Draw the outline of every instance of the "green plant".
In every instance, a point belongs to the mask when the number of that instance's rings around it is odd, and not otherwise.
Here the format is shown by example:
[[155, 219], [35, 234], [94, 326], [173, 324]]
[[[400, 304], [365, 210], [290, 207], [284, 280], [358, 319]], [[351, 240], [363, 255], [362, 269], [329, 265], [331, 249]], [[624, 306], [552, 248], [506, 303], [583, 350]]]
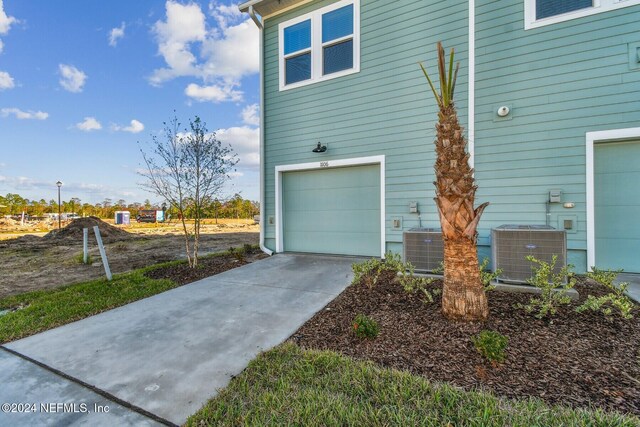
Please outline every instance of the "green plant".
[[352, 270], [354, 274], [352, 284], [363, 283], [370, 288], [376, 285], [383, 276], [394, 276], [398, 273], [404, 271], [405, 267], [399, 255], [391, 252], [386, 252], [384, 260], [373, 258], [363, 262], [352, 264]]
[[379, 327], [377, 322], [371, 318], [363, 314], [358, 314], [355, 318], [353, 322], [353, 327], [355, 335], [360, 338], [376, 338], [379, 332]]
[[[527, 305], [518, 304], [517, 307], [522, 308], [529, 313], [535, 313], [535, 317], [539, 319], [556, 314], [559, 307], [570, 303], [571, 299], [566, 293], [575, 286], [575, 279], [571, 274], [571, 265], [563, 266], [559, 272], [555, 273], [557, 259], [557, 255], [553, 255], [551, 263], [536, 259], [534, 256], [530, 255], [525, 258], [534, 264], [532, 268], [534, 275], [529, 279], [529, 283], [540, 290], [540, 294], [531, 298]], [[568, 276], [569, 280], [565, 283]]]
[[496, 271], [492, 272], [487, 269], [489, 262], [489, 258], [484, 258], [480, 266], [480, 270], [481, 280], [483, 284], [485, 291], [490, 291], [495, 289], [495, 286], [490, 283], [495, 280], [502, 274], [503, 270], [501, 269], [496, 269]]
[[593, 311], [600, 311], [606, 316], [612, 316], [614, 312], [619, 314], [623, 319], [629, 319], [633, 318], [632, 313], [635, 307], [634, 303], [625, 295], [629, 285], [626, 281], [617, 285], [613, 283], [617, 275], [623, 270], [601, 270], [593, 266], [591, 272], [587, 272], [587, 277], [599, 283], [609, 289], [611, 293], [598, 297], [588, 295], [587, 300], [575, 310], [580, 313], [588, 310]]
[[[79, 264], [84, 264], [84, 258], [83, 254], [80, 254], [76, 256], [75, 259]], [[88, 254], [87, 259], [87, 265], [91, 265], [93, 262], [92, 256]]]
[[426, 303], [433, 303], [433, 296], [441, 292], [440, 289], [434, 289], [430, 290], [428, 287], [432, 284], [435, 279], [430, 277], [423, 277], [415, 276], [414, 271], [414, 267], [410, 262], [404, 264], [405, 268], [400, 272], [399, 282], [403, 287], [405, 291], [411, 294], [420, 293], [423, 295], [423, 301]]
[[476, 348], [482, 356], [492, 362], [503, 362], [505, 359], [505, 350], [508, 344], [508, 337], [505, 336], [495, 331], [487, 330], [483, 330], [476, 336], [471, 339]]
[[246, 254], [250, 254], [253, 253], [254, 249], [254, 246], [250, 244], [245, 243], [243, 246], [243, 249]]
[[229, 252], [235, 259], [237, 262], [244, 263], [246, 260], [245, 256], [246, 254], [246, 248], [244, 247], [237, 247], [239, 248], [230, 247]]

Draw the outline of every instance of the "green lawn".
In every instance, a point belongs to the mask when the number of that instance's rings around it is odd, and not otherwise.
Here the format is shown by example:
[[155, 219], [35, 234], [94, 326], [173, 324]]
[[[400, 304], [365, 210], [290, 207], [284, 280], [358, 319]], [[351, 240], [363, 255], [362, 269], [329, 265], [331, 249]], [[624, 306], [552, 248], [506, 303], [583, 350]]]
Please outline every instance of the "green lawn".
[[84, 318], [179, 286], [172, 281], [150, 279], [144, 276], [144, 270], [138, 270], [133, 272], [114, 276], [111, 283], [105, 279], [100, 279], [49, 290], [36, 291], [0, 299], [0, 309], [12, 308], [21, 306], [25, 308], [0, 316], [0, 343], [8, 342]]
[[547, 406], [539, 400], [518, 401], [501, 399], [487, 393], [462, 391], [445, 384], [433, 384], [422, 377], [399, 371], [381, 368], [371, 363], [358, 361], [327, 351], [304, 351], [292, 344], [283, 344], [252, 361], [243, 373], [231, 381], [230, 385], [187, 421], [187, 426], [287, 425], [332, 426], [574, 426], [640, 426], [640, 419], [597, 410], [589, 411]]
[[[0, 310], [20, 307], [24, 308], [0, 316], [0, 343], [12, 341], [97, 314], [174, 288], [180, 285], [170, 280], [155, 280], [147, 277], [143, 274], [151, 269], [187, 263], [185, 260], [162, 263], [114, 276], [110, 282], [105, 279], [99, 279], [48, 290], [35, 291], [0, 299]], [[218, 256], [229, 255], [227, 251], [209, 256]]]

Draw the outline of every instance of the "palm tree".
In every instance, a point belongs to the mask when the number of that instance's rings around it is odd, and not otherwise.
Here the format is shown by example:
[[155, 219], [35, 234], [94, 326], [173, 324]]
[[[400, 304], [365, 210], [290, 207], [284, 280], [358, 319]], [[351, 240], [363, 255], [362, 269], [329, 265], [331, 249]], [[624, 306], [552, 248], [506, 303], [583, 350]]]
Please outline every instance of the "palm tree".
[[448, 71], [445, 62], [445, 54], [442, 44], [438, 42], [438, 64], [440, 83], [440, 92], [437, 91], [424, 66], [420, 65], [438, 104], [439, 110], [436, 128], [437, 136], [435, 141], [437, 158], [435, 165], [436, 183], [436, 196], [435, 200], [439, 214], [444, 244], [444, 284], [442, 298], [442, 307], [444, 315], [450, 319], [467, 320], [480, 320], [488, 317], [488, 305], [481, 279], [477, 254], [477, 227], [482, 213], [489, 203], [485, 203], [474, 209], [476, 187], [473, 175], [473, 170], [469, 165], [469, 155], [466, 151], [466, 140], [459, 122], [453, 98], [459, 62], [453, 71], [455, 50], [451, 49]]

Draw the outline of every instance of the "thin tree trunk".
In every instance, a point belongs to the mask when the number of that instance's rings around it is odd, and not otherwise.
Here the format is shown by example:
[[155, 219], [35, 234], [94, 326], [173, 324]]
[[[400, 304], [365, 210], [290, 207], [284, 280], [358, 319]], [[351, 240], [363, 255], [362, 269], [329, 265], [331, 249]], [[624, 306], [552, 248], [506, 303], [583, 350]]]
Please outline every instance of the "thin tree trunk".
[[443, 314], [448, 318], [458, 320], [484, 320], [488, 315], [488, 303], [481, 280], [475, 242], [464, 238], [462, 239], [444, 241], [444, 282], [442, 300]]

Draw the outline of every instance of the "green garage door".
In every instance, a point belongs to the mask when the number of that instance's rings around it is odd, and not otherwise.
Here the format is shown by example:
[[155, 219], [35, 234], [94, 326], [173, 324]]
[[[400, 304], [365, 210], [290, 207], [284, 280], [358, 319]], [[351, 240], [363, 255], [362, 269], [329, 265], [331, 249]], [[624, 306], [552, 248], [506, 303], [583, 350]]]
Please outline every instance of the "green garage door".
[[594, 190], [595, 202], [595, 242], [596, 266], [600, 268], [617, 269], [623, 269], [627, 272], [640, 272], [640, 141], [616, 143], [599, 143], [594, 146], [595, 186]]
[[283, 242], [285, 251], [352, 255], [381, 256], [380, 165], [361, 166], [289, 172], [283, 174]]

